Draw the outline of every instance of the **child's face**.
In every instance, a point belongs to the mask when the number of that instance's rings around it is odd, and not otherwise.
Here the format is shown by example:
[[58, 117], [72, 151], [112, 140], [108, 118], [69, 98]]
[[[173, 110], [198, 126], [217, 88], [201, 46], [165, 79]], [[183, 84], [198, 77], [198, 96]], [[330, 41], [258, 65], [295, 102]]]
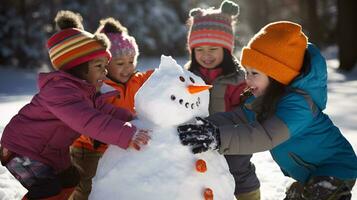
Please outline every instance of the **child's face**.
[[105, 57], [101, 57], [92, 60], [88, 62], [88, 72], [85, 76], [85, 80], [96, 87], [96, 91], [99, 92], [101, 87], [103, 84], [103, 82], [106, 78], [107, 71], [106, 68], [108, 61], [109, 60]]
[[252, 94], [256, 97], [263, 95], [265, 92], [265, 91], [269, 84], [269, 80], [268, 76], [267, 76], [258, 70], [249, 67], [245, 67], [247, 72], [247, 79], [246, 81], [248, 86], [251, 90]]
[[216, 67], [221, 64], [223, 60], [224, 54], [223, 48], [218, 46], [200, 46], [195, 48], [194, 47], [195, 56], [197, 61], [201, 66], [205, 68], [212, 69]]
[[134, 72], [137, 63], [136, 62], [136, 56], [117, 56], [112, 59], [107, 68], [108, 70], [108, 74], [110, 78], [117, 82], [126, 83]]

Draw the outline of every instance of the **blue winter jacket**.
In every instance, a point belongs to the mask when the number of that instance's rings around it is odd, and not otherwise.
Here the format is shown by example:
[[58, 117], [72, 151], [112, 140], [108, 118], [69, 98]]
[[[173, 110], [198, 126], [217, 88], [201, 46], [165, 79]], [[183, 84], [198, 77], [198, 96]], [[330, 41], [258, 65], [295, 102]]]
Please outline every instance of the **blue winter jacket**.
[[[262, 123], [256, 121], [254, 112], [248, 108], [241, 109], [237, 109], [233, 112], [227, 113], [223, 113], [207, 118], [218, 126], [221, 131], [221, 144], [220, 153], [227, 154], [241, 154], [258, 152], [259, 151], [270, 150], [271, 154], [285, 175], [289, 176], [298, 181], [304, 183], [312, 176], [331, 176], [343, 179], [355, 179], [357, 176], [357, 157], [350, 144], [341, 133], [340, 131], [323, 111], [325, 109], [327, 100], [327, 69], [325, 60], [318, 49], [313, 44], [308, 44], [308, 50], [311, 60], [311, 65], [307, 72], [303, 72], [289, 85], [287, 94], [278, 102], [274, 116]], [[235, 126], [228, 125], [233, 122]]]

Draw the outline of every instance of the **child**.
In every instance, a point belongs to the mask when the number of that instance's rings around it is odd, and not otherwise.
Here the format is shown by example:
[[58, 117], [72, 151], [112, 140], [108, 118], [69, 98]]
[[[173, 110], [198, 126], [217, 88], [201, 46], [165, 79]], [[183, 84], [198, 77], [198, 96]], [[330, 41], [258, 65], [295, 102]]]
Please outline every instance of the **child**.
[[70, 164], [69, 147], [82, 132], [98, 140], [124, 148], [145, 145], [149, 138], [147, 130], [138, 130], [129, 122], [132, 118], [132, 114], [125, 110], [116, 108], [103, 102], [97, 94], [105, 78], [107, 72], [105, 68], [112, 55], [108, 52], [109, 42], [105, 35], [98, 34], [94, 35], [83, 30], [80, 16], [68, 11], [60, 11], [57, 15], [55, 21], [61, 30], [52, 36], [47, 43], [50, 59], [56, 71], [39, 75], [39, 93], [34, 96], [30, 103], [24, 106], [5, 128], [1, 141], [1, 161], [9, 170], [28, 190], [27, 199], [36, 199], [52, 197], [67, 199], [78, 181], [78, 171]]
[[[128, 35], [127, 29], [120, 24], [120, 22], [112, 18], [108, 18], [101, 21], [97, 32], [102, 32], [108, 37], [111, 43], [110, 51], [113, 57], [107, 68], [108, 72], [107, 77], [111, 80], [106, 80], [105, 83], [110, 86], [119, 91], [119, 95], [107, 98], [106, 102], [110, 103], [118, 107], [122, 107], [127, 109], [134, 113], [134, 96], [143, 83], [152, 74], [153, 70], [143, 73], [135, 71], [137, 60], [139, 54], [138, 47], [134, 38]], [[92, 183], [92, 179], [95, 175], [99, 159], [101, 158], [108, 145], [106, 145], [90, 138], [87, 136], [83, 135], [75, 141], [71, 148], [71, 156], [72, 162], [78, 170], [80, 175], [79, 185], [75, 189], [70, 199], [87, 199], [91, 191]]]
[[[285, 175], [298, 181], [289, 188], [285, 199], [291, 200], [306, 199], [351, 199], [351, 191], [357, 175], [357, 158], [349, 142], [344, 138], [339, 130], [331, 121], [327, 115], [322, 112], [325, 108], [327, 99], [327, 73], [326, 64], [318, 49], [311, 44], [307, 44], [307, 38], [301, 30], [301, 26], [291, 22], [282, 21], [269, 24], [265, 27], [252, 38], [247, 47], [243, 48], [241, 62], [247, 71], [247, 84], [255, 98], [248, 99], [242, 110], [237, 108], [232, 112], [222, 113], [210, 116], [207, 120], [202, 119], [203, 125], [183, 125], [178, 128], [182, 142], [195, 147], [197, 151], [204, 151], [218, 148], [220, 153], [237, 155], [269, 150]], [[198, 136], [202, 140], [197, 140]]]
[[[241, 94], [246, 87], [245, 78], [245, 71], [238, 63], [236, 58], [232, 55], [234, 46], [234, 26], [239, 10], [239, 6], [231, 1], [224, 1], [221, 5], [221, 9], [203, 9], [197, 8], [190, 11], [190, 17], [188, 22], [190, 26], [188, 37], [188, 46], [191, 58], [189, 63], [185, 67], [203, 79], [208, 84], [214, 85], [210, 92], [210, 101], [209, 110], [210, 114], [232, 110], [240, 104], [241, 100]], [[231, 172], [235, 179], [236, 184], [235, 195], [239, 200], [256, 200], [260, 199], [259, 181], [255, 173], [255, 167], [250, 161], [252, 154], [244, 155], [227, 155], [225, 156]]]

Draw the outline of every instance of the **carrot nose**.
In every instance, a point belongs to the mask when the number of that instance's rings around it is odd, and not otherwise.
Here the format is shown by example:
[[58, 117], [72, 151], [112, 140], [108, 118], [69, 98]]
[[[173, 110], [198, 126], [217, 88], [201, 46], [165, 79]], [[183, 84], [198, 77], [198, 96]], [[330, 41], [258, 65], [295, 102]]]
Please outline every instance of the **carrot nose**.
[[208, 89], [212, 88], [212, 85], [190, 85], [186, 87], [188, 88], [187, 89], [189, 93], [194, 94]]

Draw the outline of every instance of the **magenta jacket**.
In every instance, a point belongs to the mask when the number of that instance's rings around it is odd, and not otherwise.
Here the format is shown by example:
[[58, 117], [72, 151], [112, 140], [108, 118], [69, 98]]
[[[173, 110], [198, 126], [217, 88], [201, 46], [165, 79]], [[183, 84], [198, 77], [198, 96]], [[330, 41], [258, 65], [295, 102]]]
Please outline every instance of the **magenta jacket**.
[[1, 146], [2, 146], [17, 154], [48, 164], [58, 172], [63, 170], [70, 166], [69, 147], [75, 139], [79, 137], [81, 133], [108, 144], [116, 145], [122, 148], [127, 148], [132, 137], [136, 130], [134, 126], [128, 122], [132, 119], [132, 114], [124, 109], [120, 109], [105, 103], [103, 95], [97, 96], [94, 86], [65, 72], [57, 71], [49, 73], [43, 73], [39, 75], [39, 84], [40, 92], [35, 95], [29, 104], [25, 105], [11, 120], [4, 130], [1, 140]]

